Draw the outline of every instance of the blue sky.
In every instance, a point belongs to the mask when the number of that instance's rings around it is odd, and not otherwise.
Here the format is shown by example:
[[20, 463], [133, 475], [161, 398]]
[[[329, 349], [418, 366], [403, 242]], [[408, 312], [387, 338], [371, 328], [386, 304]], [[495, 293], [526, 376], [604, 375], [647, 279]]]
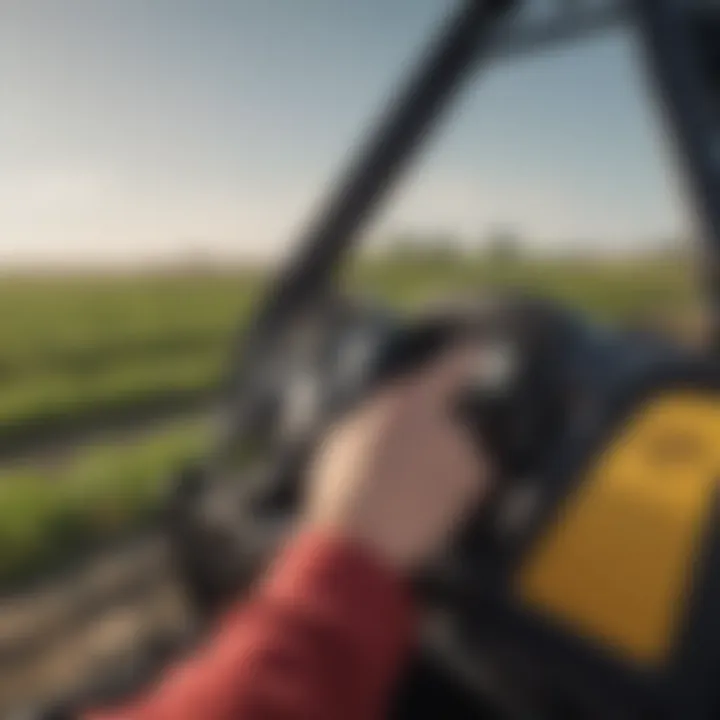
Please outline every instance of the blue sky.
[[[454, 4], [437, 0], [124, 0], [25, 0], [0, 7], [0, 261], [150, 260], [198, 250], [219, 256], [273, 256], [283, 249], [338, 171], [349, 147], [361, 137], [432, 28]], [[498, 226], [514, 228], [538, 248], [578, 247], [582, 241], [603, 248], [633, 248], [681, 231], [686, 218], [660, 129], [626, 36], [615, 34], [585, 45], [494, 67], [460, 103], [372, 232], [381, 236], [407, 230], [454, 232], [473, 242]]]

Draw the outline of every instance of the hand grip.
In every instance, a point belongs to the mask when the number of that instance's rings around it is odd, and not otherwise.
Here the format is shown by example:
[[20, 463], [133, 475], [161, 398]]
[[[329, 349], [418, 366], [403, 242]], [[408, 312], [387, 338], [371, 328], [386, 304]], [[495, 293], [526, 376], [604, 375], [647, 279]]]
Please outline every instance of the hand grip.
[[573, 323], [567, 315], [548, 304], [513, 297], [489, 308], [483, 320], [483, 331], [478, 334], [478, 362], [474, 379], [460, 400], [460, 411], [464, 419], [488, 447], [503, 479], [523, 477], [538, 471], [554, 446], [567, 418], [570, 397], [571, 375], [568, 370], [574, 336]]
[[574, 339], [574, 326], [571, 318], [553, 305], [515, 295], [490, 295], [451, 303], [427, 315], [416, 324], [402, 330], [389, 343], [377, 368], [375, 383], [386, 382], [397, 376], [417, 369], [430, 362], [455, 341], [468, 339], [477, 344], [477, 364], [472, 381], [458, 399], [457, 413], [489, 450], [503, 478], [529, 474], [541, 464], [563, 422], [568, 401], [567, 351]]

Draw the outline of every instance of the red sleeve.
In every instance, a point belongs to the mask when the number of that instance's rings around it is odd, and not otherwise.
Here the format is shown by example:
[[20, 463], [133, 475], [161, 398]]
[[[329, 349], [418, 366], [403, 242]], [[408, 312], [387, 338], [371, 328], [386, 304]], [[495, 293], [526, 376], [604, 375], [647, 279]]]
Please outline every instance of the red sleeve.
[[304, 534], [287, 547], [249, 601], [229, 614], [205, 649], [169, 674], [162, 685], [149, 697], [120, 712], [92, 715], [87, 720], [310, 720], [375, 720], [383, 716], [385, 703], [409, 647], [412, 626], [410, 601], [401, 582], [358, 548], [346, 541]]

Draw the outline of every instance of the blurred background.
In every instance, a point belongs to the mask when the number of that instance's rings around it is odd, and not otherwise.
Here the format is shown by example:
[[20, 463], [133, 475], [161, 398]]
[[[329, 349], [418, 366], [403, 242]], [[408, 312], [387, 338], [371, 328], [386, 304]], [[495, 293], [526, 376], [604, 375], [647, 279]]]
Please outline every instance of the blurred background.
[[[68, 684], [152, 627], [182, 618], [182, 603], [162, 569], [162, 553], [154, 532], [171, 470], [200, 452], [209, 432], [207, 416], [234, 334], [300, 226], [329, 187], [349, 148], [354, 146], [451, 4], [443, 0], [204, 0], [65, 0], [29, 0], [0, 6], [0, 462], [0, 712], [11, 702]], [[600, 39], [499, 65], [467, 94], [397, 197], [370, 229], [364, 249], [353, 260], [346, 282], [359, 290], [407, 307], [441, 293], [498, 284], [518, 286], [558, 298], [612, 323], [654, 325], [692, 342], [702, 326], [693, 270], [693, 237], [678, 181], [629, 36], [620, 30]]]

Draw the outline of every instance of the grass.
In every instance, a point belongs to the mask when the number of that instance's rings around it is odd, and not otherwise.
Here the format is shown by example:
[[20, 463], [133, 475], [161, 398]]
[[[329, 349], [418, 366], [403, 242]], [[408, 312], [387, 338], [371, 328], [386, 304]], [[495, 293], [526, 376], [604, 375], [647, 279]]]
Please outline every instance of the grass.
[[211, 349], [168, 359], [135, 360], [124, 365], [78, 374], [48, 373], [37, 378], [27, 378], [0, 388], [0, 451], [10, 454], [16, 449], [25, 448], [39, 438], [60, 432], [81, 431], [90, 427], [122, 418], [151, 416], [165, 410], [180, 410], [207, 398], [218, 382], [222, 364], [218, 353]]
[[[84, 422], [91, 423], [138, 408], [152, 408], [171, 399], [183, 403], [215, 387], [231, 335], [248, 310], [259, 286], [259, 278], [241, 275], [216, 277], [157, 277], [101, 279], [12, 279], [0, 286], [0, 306], [13, 308], [0, 323], [0, 446], [29, 435]], [[12, 469], [0, 475], [0, 588], [57, 567], [88, 547], [150, 520], [160, 505], [168, 471], [201, 447], [204, 431], [196, 424], [169, 429], [132, 445], [111, 445], [85, 449], [71, 462], [58, 468]], [[413, 306], [430, 295], [478, 289], [491, 284], [527, 289], [564, 301], [606, 320], [621, 321], [633, 316], [684, 311], [692, 307], [696, 297], [688, 268], [671, 262], [602, 263], [582, 262], [501, 263], [436, 257], [391, 260], [355, 266], [349, 281], [354, 288], [399, 306]]]
[[124, 364], [128, 359], [167, 358], [183, 354], [188, 350], [218, 346], [224, 343], [239, 317], [243, 315], [259, 284], [258, 277], [238, 273], [232, 276], [206, 277], [112, 277], [5, 278], [0, 284], [0, 307], [13, 309], [4, 315], [0, 333], [0, 378], [7, 380], [61, 370], [70, 373]]
[[92, 547], [151, 521], [161, 506], [171, 470], [199, 453], [205, 441], [206, 428], [198, 423], [189, 423], [168, 429], [130, 446], [120, 444], [89, 448], [72, 461], [52, 469], [38, 467], [8, 470], [0, 475], [0, 587], [8, 587], [55, 568]]
[[[0, 307], [12, 308], [0, 325], [0, 446], [36, 437], [73, 424], [82, 425], [136, 409], [151, 409], [173, 400], [190, 402], [216, 387], [231, 337], [247, 316], [260, 284], [259, 277], [238, 274], [211, 277], [178, 277], [11, 279], [0, 285]], [[411, 258], [355, 266], [351, 279], [354, 287], [400, 305], [411, 304], [433, 293], [478, 289], [491, 283], [528, 289], [568, 302], [601, 317], [613, 319], [688, 307], [694, 297], [688, 268], [667, 262], [602, 264], [586, 262], [491, 263], [475, 259]]]
[[71, 426], [86, 426], [97, 421], [171, 405], [193, 404], [217, 386], [232, 336], [256, 294], [259, 280], [239, 273], [233, 276], [209, 277], [61, 278], [10, 278], [0, 283], [0, 307], [14, 308], [0, 322], [0, 448], [6, 449], [18, 442], [30, 442]]
[[480, 260], [457, 261], [451, 258], [407, 261], [401, 259], [358, 268], [353, 279], [355, 285], [402, 305], [414, 304], [431, 295], [458, 291], [462, 292], [498, 287], [515, 289], [555, 299], [603, 320], [619, 321], [642, 315], [685, 311], [696, 303], [697, 288], [688, 264], [666, 260], [644, 261], [616, 261], [565, 260], [512, 262], [491, 262]]

